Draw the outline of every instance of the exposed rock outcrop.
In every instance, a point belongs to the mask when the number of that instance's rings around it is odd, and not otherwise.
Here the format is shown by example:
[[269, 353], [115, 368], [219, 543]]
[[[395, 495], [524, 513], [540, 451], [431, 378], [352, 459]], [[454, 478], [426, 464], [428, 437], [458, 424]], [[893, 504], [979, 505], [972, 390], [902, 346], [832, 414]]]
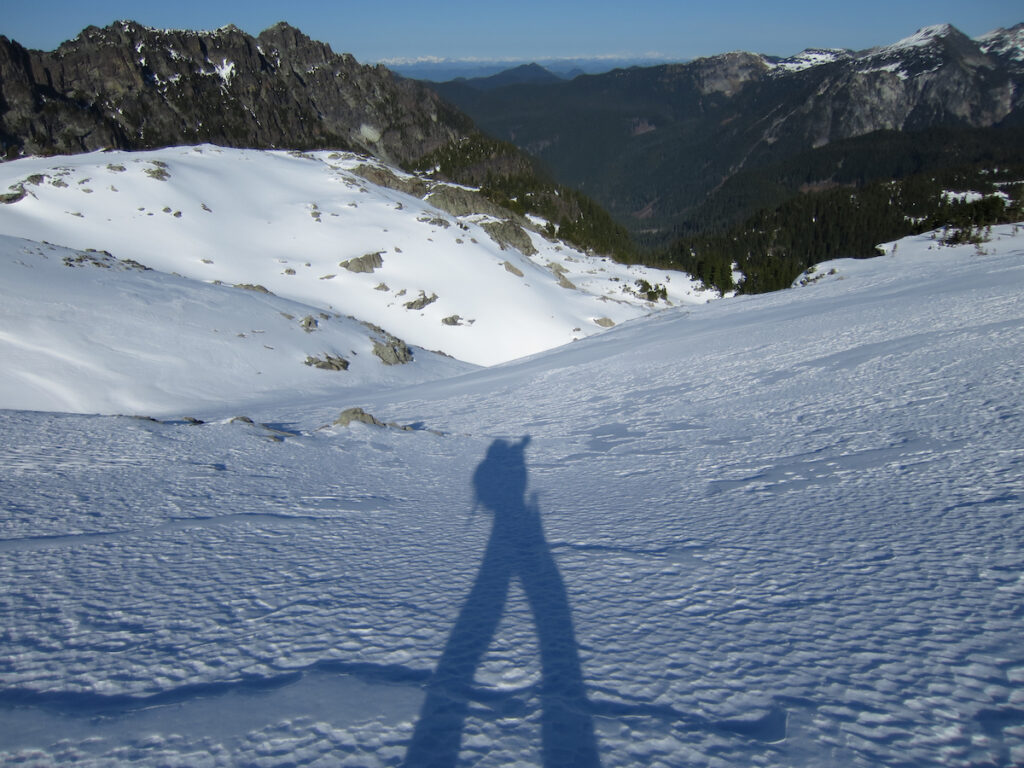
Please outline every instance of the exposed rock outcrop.
[[372, 352], [386, 365], [398, 365], [412, 362], [414, 358], [412, 351], [405, 342], [376, 325], [364, 322], [365, 326], [371, 331], [374, 343]]
[[435, 186], [425, 198], [428, 203], [455, 216], [464, 216], [474, 214], [483, 214], [502, 219], [512, 217], [511, 212], [486, 198], [478, 192], [473, 190], [446, 184], [440, 184]]
[[383, 422], [360, 407], [353, 407], [342, 411], [332, 424], [332, 426], [339, 426], [346, 427], [354, 423], [361, 423], [376, 427], [396, 429], [402, 431], [413, 431], [414, 427], [393, 422]]
[[375, 252], [366, 254], [360, 257], [340, 262], [339, 265], [349, 271], [355, 273], [372, 273], [377, 269], [383, 266], [382, 252]]
[[567, 270], [565, 266], [556, 262], [552, 262], [547, 265], [555, 275], [557, 277], [559, 286], [571, 290], [575, 290], [577, 286], [569, 280], [566, 275]]
[[374, 426], [382, 427], [387, 426], [371, 414], [358, 407], [353, 407], [342, 411], [333, 423], [333, 426], [349, 426], [352, 422], [362, 423]]
[[353, 173], [376, 185], [395, 190], [420, 198], [424, 197], [429, 188], [426, 182], [418, 176], [399, 176], [390, 169], [381, 165], [365, 163], [358, 166], [352, 170]]
[[227, 146], [262, 148], [336, 148], [362, 151], [396, 163], [409, 162], [453, 140], [471, 128], [469, 121], [419, 82], [397, 79], [384, 67], [361, 66], [351, 55], [334, 53], [328, 45], [313, 40], [282, 22], [253, 37], [231, 25], [211, 32], [151, 29], [127, 20], [104, 28], [90, 27], [52, 52], [32, 51], [0, 35], [0, 151], [9, 157], [25, 153], [72, 153], [109, 147], [135, 149], [176, 144], [210, 142]]
[[259, 284], [241, 283], [233, 285], [234, 287], [270, 295], [274, 295], [266, 287]]
[[434, 292], [428, 297], [424, 291], [420, 291], [419, 297], [404, 304], [407, 309], [414, 310], [419, 310], [424, 308], [437, 300], [438, 296]]
[[511, 247], [528, 256], [535, 255], [537, 252], [528, 233], [519, 225], [511, 220], [507, 219], [499, 222], [486, 222], [481, 225], [501, 248]]
[[326, 353], [322, 356], [307, 356], [304, 362], [305, 365], [324, 370], [335, 371], [343, 371], [347, 370], [350, 364], [348, 360], [336, 355]]

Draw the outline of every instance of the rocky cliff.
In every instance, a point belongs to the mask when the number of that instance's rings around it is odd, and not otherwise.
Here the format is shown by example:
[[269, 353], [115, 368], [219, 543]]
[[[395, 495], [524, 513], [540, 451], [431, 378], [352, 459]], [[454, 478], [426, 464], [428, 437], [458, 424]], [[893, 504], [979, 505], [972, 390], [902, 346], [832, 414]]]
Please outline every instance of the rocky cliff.
[[386, 68], [362, 66], [349, 55], [336, 53], [282, 22], [253, 37], [231, 25], [212, 32], [157, 30], [122, 21], [101, 29], [92, 26], [53, 52], [30, 51], [0, 35], [0, 152], [9, 157], [32, 153], [73, 153], [107, 147], [132, 149], [201, 142], [252, 148], [332, 148], [361, 150], [393, 162], [408, 163], [466, 134], [473, 125], [423, 85], [394, 77]]

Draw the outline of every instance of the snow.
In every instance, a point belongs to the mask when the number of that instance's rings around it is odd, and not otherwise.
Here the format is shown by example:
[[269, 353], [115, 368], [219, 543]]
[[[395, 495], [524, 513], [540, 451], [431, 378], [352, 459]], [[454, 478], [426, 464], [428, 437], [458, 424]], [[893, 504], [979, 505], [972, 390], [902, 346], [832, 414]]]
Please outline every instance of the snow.
[[896, 75], [900, 79], [904, 81], [910, 79], [911, 75], [905, 70], [905, 62], [898, 60], [889, 63], [871, 66], [862, 66], [858, 71], [862, 74], [867, 74], [884, 72]]
[[224, 87], [229, 86], [232, 78], [235, 73], [235, 63], [223, 58], [221, 64], [214, 66], [215, 73], [221, 78]]
[[[934, 51], [928, 52], [941, 40], [954, 32], [954, 28], [948, 24], [940, 24], [922, 28], [913, 35], [887, 46], [877, 47], [869, 50], [859, 57], [861, 64], [859, 71], [863, 74], [886, 72], [893, 74], [904, 80], [937, 71], [942, 67], [942, 58], [934, 55]], [[919, 57], [925, 55], [924, 61]]]
[[[288, 390], [328, 392], [418, 381], [474, 368], [420, 349], [411, 365], [386, 367], [373, 353], [374, 333], [356, 320], [292, 301], [228, 285], [216, 286], [131, 265], [100, 252], [81, 252], [0, 235], [0, 278], [3, 300], [0, 304], [0, 403], [7, 408], [95, 413], [175, 415], [204, 404], [240, 405]], [[308, 357], [339, 356], [351, 362], [345, 372], [327, 371], [303, 364]]]
[[937, 40], [947, 37], [954, 30], [949, 23], [927, 26], [918, 30], [915, 34], [877, 50], [881, 52], [894, 52], [910, 49], [930, 47]]
[[[279, 265], [243, 276], [273, 280], [276, 297], [198, 282], [204, 253], [235, 266], [264, 257], [288, 229], [317, 228], [305, 204], [318, 200], [325, 222], [334, 207], [311, 176], [300, 190], [283, 183], [301, 166], [327, 163], [284, 155], [238, 154], [279, 189], [275, 212], [288, 224], [264, 229], [262, 191], [241, 182], [221, 193], [206, 151], [167, 160], [170, 180], [147, 177], [148, 159], [110, 179], [101, 170], [112, 155], [88, 161], [93, 195], [76, 189], [84, 165], [0, 211], [0, 232], [21, 237], [38, 216], [35, 241], [2, 238], [4, 368], [37, 376], [21, 390], [82, 382], [83, 399], [109, 389], [154, 399], [157, 419], [34, 410], [12, 401], [19, 388], [5, 386], [0, 414], [0, 763], [39, 765], [651, 765], [1011, 765], [1024, 763], [1024, 517], [1024, 402], [1024, 235], [1018, 226], [994, 227], [988, 244], [947, 247], [925, 235], [885, 245], [885, 257], [820, 264], [805, 288], [665, 309], [570, 344], [483, 369], [419, 351], [412, 365], [386, 369], [367, 353], [366, 327], [337, 313], [310, 334], [297, 325], [314, 281], [285, 297]], [[335, 261], [364, 253], [382, 192], [352, 193], [368, 222], [333, 231]], [[84, 219], [119, 218], [91, 229], [64, 213], [101, 194], [108, 183], [133, 192], [138, 221], [112, 206], [86, 210]], [[214, 335], [212, 330], [262, 329], [274, 348], [262, 390], [239, 372], [264, 341]], [[307, 371], [295, 358], [326, 346], [357, 349], [350, 372]], [[536, 286], [549, 271], [534, 259], [480, 250], [494, 280], [508, 280], [499, 260], [515, 259]], [[175, 225], [205, 216], [198, 199], [220, 214], [220, 221], [168, 246]], [[399, 426], [332, 425], [339, 411], [352, 405]], [[213, 357], [191, 365], [194, 382], [175, 371], [192, 349]], [[432, 228], [387, 218], [393, 237]], [[113, 256], [53, 246], [101, 245], [106, 234]], [[304, 238], [296, 267], [326, 246]], [[389, 192], [389, 201], [421, 213], [423, 202]], [[117, 260], [147, 252], [151, 273]], [[433, 227], [435, 242], [466, 231]], [[352, 385], [319, 385], [321, 380], [351, 375]]]
[[[163, 271], [206, 282], [259, 284], [278, 295], [333, 313], [352, 315], [380, 326], [409, 342], [476, 364], [491, 365], [549, 349], [601, 331], [600, 318], [618, 323], [650, 313], [657, 308], [629, 291], [638, 279], [665, 286], [672, 305], [703, 303], [716, 296], [683, 273], [620, 265], [529, 233], [536, 254], [529, 256], [496, 242], [482, 227], [480, 217], [454, 217], [411, 195], [377, 186], [354, 172], [373, 161], [351, 154], [266, 152], [201, 146], [142, 152], [101, 152], [61, 158], [31, 158], [0, 164], [0, 190], [23, 188], [28, 194], [18, 202], [0, 206], [0, 233], [80, 249], [92, 248]], [[384, 264], [372, 273], [354, 274], [339, 264], [371, 253], [381, 253]], [[418, 312], [405, 307], [422, 292], [438, 300]], [[442, 319], [459, 315], [461, 325], [445, 325]], [[559, 285], [558, 269], [576, 289]], [[506, 261], [523, 275], [505, 269]]]
[[1000, 191], [993, 194], [974, 191], [954, 191], [946, 190], [942, 192], [943, 199], [949, 203], [959, 202], [960, 203], [974, 203], [989, 197], [998, 197], [1008, 206], [1011, 202], [1011, 198], [1006, 192]]
[[849, 57], [850, 52], [842, 49], [807, 49], [799, 54], [774, 62], [767, 62], [771, 68], [787, 73], [800, 72], [818, 66], [835, 62]]
[[1001, 29], [995, 30], [975, 39], [986, 53], [1009, 56], [1014, 60], [1020, 62], [1024, 61], [1024, 26], [1018, 26], [1009, 30]]

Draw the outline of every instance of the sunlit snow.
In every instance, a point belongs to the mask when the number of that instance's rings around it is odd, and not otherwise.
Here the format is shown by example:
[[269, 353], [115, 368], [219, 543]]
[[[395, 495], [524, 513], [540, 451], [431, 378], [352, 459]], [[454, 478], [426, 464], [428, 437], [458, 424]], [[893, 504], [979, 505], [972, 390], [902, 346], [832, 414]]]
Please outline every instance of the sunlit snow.
[[[412, 195], [379, 186], [359, 175], [360, 169], [380, 167], [376, 161], [350, 154], [267, 152], [200, 146], [144, 152], [101, 152], [61, 158], [31, 158], [0, 164], [0, 191], [25, 190], [23, 199], [0, 207], [0, 233], [82, 249], [90, 248], [199, 281], [260, 285], [279, 296], [374, 323], [408, 342], [476, 364], [490, 365], [548, 349], [600, 332], [606, 326], [644, 315], [668, 303], [651, 304], [637, 294], [636, 280], [664, 286], [670, 303], [702, 303], [716, 296], [684, 273], [625, 266], [599, 256], [588, 255], [531, 231], [523, 235], [536, 252], [528, 255], [491, 237], [485, 226], [495, 217], [479, 214], [451, 215]], [[372, 272], [354, 273], [341, 264], [377, 253], [383, 264]], [[420, 310], [406, 306], [421, 296], [437, 298]]]
[[[239, 153], [257, 171], [225, 191], [202, 150], [167, 159], [169, 181], [146, 176], [150, 157], [53, 158], [16, 172], [50, 174], [28, 197], [0, 208], [3, 275], [0, 477], [0, 763], [33, 765], [674, 766], [1018, 765], [1024, 763], [1024, 526], [1020, 496], [1024, 481], [1024, 236], [1016, 226], [993, 227], [989, 243], [948, 247], [927, 235], [885, 245], [886, 256], [821, 264], [785, 292], [660, 309], [628, 303], [631, 322], [525, 359], [481, 369], [417, 349], [410, 365], [386, 367], [372, 355], [364, 319], [398, 320], [406, 310], [365, 300], [359, 291], [318, 292], [326, 264], [380, 250], [396, 271], [351, 278], [430, 292], [450, 302], [437, 314], [491, 317], [462, 294], [476, 282], [429, 282], [441, 269], [413, 269], [482, 231], [421, 223], [422, 200], [372, 189], [319, 159]], [[567, 317], [599, 299], [560, 287], [550, 268], [498, 247], [471, 252], [493, 279], [544, 285], [569, 302]], [[302, 356], [331, 351], [351, 357], [349, 371], [313, 370]], [[488, 292], [509, 325], [526, 324], [513, 298]], [[391, 426], [333, 423], [352, 406]], [[133, 215], [121, 204], [84, 208], [99, 195], [130, 197]], [[274, 208], [262, 207], [260, 177], [279, 191]], [[305, 162], [324, 179], [288, 184]], [[413, 211], [410, 224], [383, 215], [398, 203]], [[379, 322], [391, 332], [412, 335], [415, 323]], [[261, 281], [277, 296], [230, 286]], [[31, 399], [59, 396], [72, 404], [54, 408]], [[54, 188], [54, 163], [71, 169]]]

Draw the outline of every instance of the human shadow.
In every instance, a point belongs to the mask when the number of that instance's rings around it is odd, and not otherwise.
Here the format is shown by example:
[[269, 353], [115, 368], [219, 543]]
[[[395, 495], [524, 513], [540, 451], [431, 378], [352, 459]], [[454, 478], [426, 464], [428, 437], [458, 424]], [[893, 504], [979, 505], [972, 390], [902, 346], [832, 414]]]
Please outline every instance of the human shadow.
[[591, 712], [585, 688], [565, 585], [544, 536], [536, 497], [526, 502], [527, 471], [524, 452], [531, 439], [527, 436], [516, 442], [495, 439], [473, 475], [476, 504], [493, 512], [492, 531], [476, 580], [460, 611], [427, 690], [424, 702], [404, 761], [407, 768], [449, 768], [456, 765], [465, 722], [473, 696], [474, 675], [494, 637], [506, 604], [512, 579], [518, 577], [533, 615], [539, 643], [542, 677], [540, 686], [543, 765], [547, 768], [563, 767], [592, 768], [600, 765]]

